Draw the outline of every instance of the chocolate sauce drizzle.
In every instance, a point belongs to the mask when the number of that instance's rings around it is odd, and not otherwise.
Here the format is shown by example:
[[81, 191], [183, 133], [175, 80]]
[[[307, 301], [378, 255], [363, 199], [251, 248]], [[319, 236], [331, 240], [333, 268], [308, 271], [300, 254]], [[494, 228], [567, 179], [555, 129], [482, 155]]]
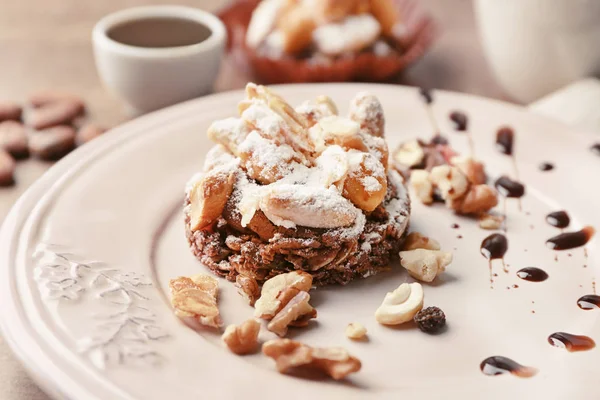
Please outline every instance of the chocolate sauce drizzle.
[[431, 90], [427, 88], [422, 87], [420, 88], [419, 89], [419, 93], [423, 100], [426, 104], [432, 104], [433, 102], [433, 96]]
[[595, 233], [595, 229], [590, 226], [585, 226], [582, 230], [573, 232], [568, 232], [560, 234], [551, 238], [546, 241], [546, 245], [551, 249], [556, 250], [566, 250], [575, 248], [583, 246], [592, 238]]
[[490, 276], [490, 287], [493, 288], [493, 281], [492, 261], [496, 259], [501, 259], [502, 261], [504, 272], [508, 273], [506, 266], [503, 258], [506, 253], [508, 249], [508, 240], [503, 234], [495, 233], [490, 235], [483, 240], [481, 244], [480, 251], [483, 256], [488, 259], [489, 268]]
[[452, 111], [449, 116], [450, 120], [454, 123], [454, 129], [457, 131], [466, 131], [468, 126], [468, 119], [466, 115], [466, 114], [460, 111]]
[[499, 178], [495, 181], [495, 186], [499, 193], [505, 197], [519, 198], [525, 195], [525, 186], [521, 183], [512, 179], [505, 175], [504, 175]]
[[545, 172], [550, 171], [554, 169], [554, 165], [552, 163], [546, 162], [544, 162], [540, 164], [538, 168], [542, 171]]
[[539, 268], [535, 267], [527, 267], [520, 270], [516, 273], [518, 277], [524, 280], [532, 282], [541, 282], [547, 280], [549, 276], [545, 271]]
[[484, 359], [479, 366], [483, 374], [490, 376], [495, 376], [508, 373], [521, 378], [528, 378], [537, 374], [538, 370], [532, 367], [524, 366], [509, 358], [501, 356], [495, 356]]
[[553, 226], [558, 228], [563, 229], [569, 226], [570, 222], [570, 217], [566, 211], [558, 211], [547, 214], [546, 219], [547, 223]]
[[557, 332], [552, 334], [548, 338], [548, 342], [553, 346], [561, 348], [565, 348], [567, 351], [572, 352], [584, 351], [593, 349], [595, 347], [595, 343], [593, 339], [587, 336], [581, 335], [575, 335], [563, 332]]
[[600, 296], [593, 294], [589, 294], [591, 295], [585, 295], [581, 297], [577, 300], [577, 304], [581, 309], [586, 310], [599, 309], [600, 307]]
[[496, 134], [496, 148], [504, 154], [509, 156], [513, 155], [514, 133], [513, 129], [509, 127], [501, 127]]

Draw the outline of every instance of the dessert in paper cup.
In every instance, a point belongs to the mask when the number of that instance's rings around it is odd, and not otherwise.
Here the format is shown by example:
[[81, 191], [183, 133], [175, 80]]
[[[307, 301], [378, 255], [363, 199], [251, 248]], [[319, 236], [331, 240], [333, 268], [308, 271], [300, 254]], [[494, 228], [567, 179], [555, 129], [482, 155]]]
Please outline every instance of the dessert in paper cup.
[[432, 19], [421, 11], [413, 0], [271, 0], [255, 1], [239, 1], [220, 14], [230, 32], [230, 48], [238, 59], [246, 61], [260, 80], [267, 83], [344, 81], [356, 80], [383, 81], [391, 78], [424, 54], [435, 36], [435, 29]]

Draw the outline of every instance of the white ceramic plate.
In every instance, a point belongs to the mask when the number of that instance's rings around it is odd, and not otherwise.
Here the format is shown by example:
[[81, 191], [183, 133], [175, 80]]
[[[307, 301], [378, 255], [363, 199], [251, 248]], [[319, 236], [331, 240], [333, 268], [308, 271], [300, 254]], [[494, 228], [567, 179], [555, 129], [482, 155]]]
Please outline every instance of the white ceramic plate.
[[[401, 398], [414, 399], [598, 398], [597, 370], [600, 349], [574, 353], [548, 345], [547, 336], [559, 330], [600, 339], [599, 310], [583, 311], [576, 306], [578, 297], [592, 292], [592, 283], [598, 271], [598, 237], [587, 245], [587, 259], [582, 248], [556, 255], [545, 246], [545, 240], [559, 232], [544, 221], [546, 213], [566, 208], [572, 217], [571, 230], [586, 224], [600, 227], [598, 178], [600, 158], [588, 150], [593, 139], [509, 105], [464, 95], [438, 92], [432, 109], [456, 149], [467, 151], [465, 135], [453, 132], [447, 115], [454, 108], [468, 112], [478, 157], [484, 159], [491, 176], [513, 172], [510, 160], [493, 149], [496, 127], [508, 123], [517, 132], [516, 153], [522, 181], [528, 186], [521, 213], [515, 200], [507, 202], [509, 250], [505, 258], [511, 272], [505, 275], [497, 263], [495, 288], [490, 290], [488, 264], [479, 252], [480, 243], [490, 232], [478, 229], [476, 221], [458, 217], [441, 206], [425, 207], [414, 201], [412, 228], [437, 238], [445, 249], [454, 251], [454, 261], [444, 276], [425, 288], [426, 305], [439, 305], [447, 314], [449, 327], [446, 333], [431, 337], [410, 326], [393, 329], [378, 325], [372, 315], [386, 293], [410, 278], [400, 269], [342, 287], [320, 288], [311, 293], [320, 316], [311, 328], [293, 331], [293, 337], [317, 346], [342, 345], [363, 361], [363, 369], [346, 382], [309, 381], [276, 373], [273, 362], [260, 354], [240, 358], [224, 349], [217, 334], [192, 332], [172, 314], [166, 293], [169, 278], [209, 271], [192, 257], [184, 237], [181, 206], [185, 181], [200, 168], [210, 144], [204, 132], [213, 120], [233, 115], [242, 92], [232, 92], [196, 100], [129, 122], [58, 163], [21, 198], [5, 222], [0, 238], [2, 326], [6, 339], [43, 388], [58, 398], [81, 399], [264, 399], [298, 398], [331, 399]], [[385, 107], [389, 143], [392, 148], [402, 139], [416, 136], [429, 137], [432, 131], [416, 90], [397, 86], [329, 84], [279, 87], [278, 91], [294, 104], [323, 93], [332, 96], [344, 112], [350, 98], [361, 89], [377, 94]], [[535, 377], [524, 379], [510, 375], [486, 376], [479, 369], [482, 359], [499, 354], [540, 370]], [[221, 279], [220, 308], [226, 324], [241, 322], [253, 313], [231, 284]], [[543, 284], [519, 280], [514, 271], [527, 266], [539, 266], [551, 275]], [[364, 324], [369, 330], [369, 342], [352, 342], [344, 337], [344, 327], [355, 320]], [[553, 172], [539, 172], [538, 163], [549, 160], [557, 166]]]

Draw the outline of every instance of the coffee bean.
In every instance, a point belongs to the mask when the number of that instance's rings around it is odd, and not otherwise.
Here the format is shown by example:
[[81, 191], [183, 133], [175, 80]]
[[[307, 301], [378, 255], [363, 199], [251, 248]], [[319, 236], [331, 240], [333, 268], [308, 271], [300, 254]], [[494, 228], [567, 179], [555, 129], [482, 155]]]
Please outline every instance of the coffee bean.
[[0, 186], [9, 186], [14, 184], [15, 161], [7, 151], [0, 149]]
[[67, 101], [81, 104], [82, 108], [84, 107], [84, 101], [79, 97], [71, 93], [61, 91], [57, 90], [45, 90], [36, 92], [30, 95], [28, 99], [28, 104], [36, 108], [62, 101]]
[[13, 102], [5, 101], [0, 101], [0, 122], [7, 120], [15, 120], [17, 121], [21, 119], [22, 111], [22, 107], [18, 104]]
[[44, 130], [32, 132], [29, 136], [29, 150], [32, 155], [44, 160], [55, 160], [59, 159], [68, 153], [74, 148], [75, 142], [75, 130], [71, 126], [63, 125], [59, 125]]
[[47, 104], [38, 108], [33, 109], [28, 112], [26, 116], [26, 124], [37, 130], [40, 130], [59, 125], [65, 124], [69, 124], [78, 116], [83, 112], [83, 104], [79, 102], [66, 100], [59, 101]]
[[0, 123], [0, 148], [6, 151], [16, 158], [23, 158], [27, 157], [29, 153], [27, 136], [25, 127], [20, 122], [14, 121], [5, 121]]
[[95, 124], [91, 123], [87, 123], [80, 128], [77, 132], [76, 137], [76, 145], [79, 146], [88, 142], [103, 134], [106, 130], [106, 129]]

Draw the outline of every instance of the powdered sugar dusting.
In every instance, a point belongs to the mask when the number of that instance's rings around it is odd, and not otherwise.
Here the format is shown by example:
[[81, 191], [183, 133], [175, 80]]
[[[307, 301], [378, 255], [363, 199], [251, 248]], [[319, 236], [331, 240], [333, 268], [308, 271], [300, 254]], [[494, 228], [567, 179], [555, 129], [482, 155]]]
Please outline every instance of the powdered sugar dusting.
[[347, 17], [338, 23], [331, 23], [320, 26], [313, 33], [313, 41], [320, 52], [329, 55], [339, 55], [345, 53], [358, 51], [374, 43], [380, 35], [381, 29], [379, 22], [371, 14], [362, 14]]

